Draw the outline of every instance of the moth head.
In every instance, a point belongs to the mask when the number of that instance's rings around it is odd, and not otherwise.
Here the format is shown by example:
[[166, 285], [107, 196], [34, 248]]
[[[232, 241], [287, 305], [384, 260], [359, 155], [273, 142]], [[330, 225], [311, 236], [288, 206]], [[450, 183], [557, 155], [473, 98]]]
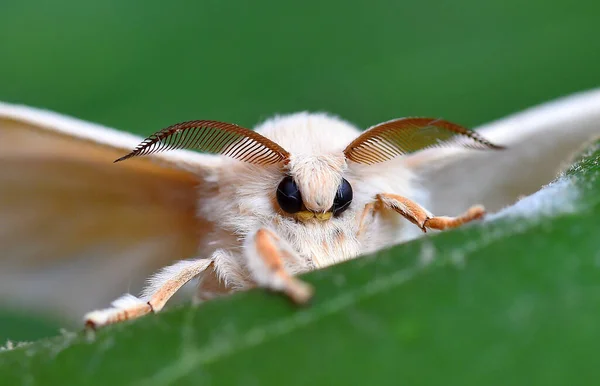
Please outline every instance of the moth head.
[[279, 164], [283, 173], [279, 184], [274, 194], [280, 211], [303, 221], [314, 219], [324, 221], [346, 210], [352, 199], [352, 189], [348, 181], [341, 177], [346, 165], [345, 157], [341, 154], [328, 156], [293, 156], [275, 142], [254, 131], [233, 124], [216, 121], [200, 120], [184, 122], [170, 126], [153, 134], [140, 143], [133, 151], [114, 162], [118, 162], [134, 157], [148, 155], [168, 150], [183, 149], [192, 149], [210, 153], [224, 155], [247, 163], [263, 166]]
[[115, 161], [119, 162], [132, 157], [141, 156], [174, 149], [193, 149], [215, 154], [221, 154], [251, 164], [263, 166], [279, 164], [282, 175], [274, 195], [280, 212], [302, 221], [320, 220], [325, 221], [341, 215], [351, 206], [354, 194], [353, 187], [344, 176], [347, 169], [353, 163], [369, 165], [383, 162], [427, 148], [457, 145], [477, 149], [501, 149], [476, 133], [463, 127], [444, 120], [428, 118], [401, 118], [375, 125], [361, 134], [340, 153], [316, 154], [290, 154], [275, 142], [256, 132], [233, 124], [216, 121], [202, 120], [184, 122], [166, 128], [148, 137], [131, 152]]
[[325, 221], [342, 214], [352, 202], [353, 194], [352, 186], [343, 176], [346, 166], [344, 155], [328, 154], [330, 155], [292, 155], [287, 172], [277, 188], [276, 196], [279, 207], [285, 212], [302, 221], [315, 220]]

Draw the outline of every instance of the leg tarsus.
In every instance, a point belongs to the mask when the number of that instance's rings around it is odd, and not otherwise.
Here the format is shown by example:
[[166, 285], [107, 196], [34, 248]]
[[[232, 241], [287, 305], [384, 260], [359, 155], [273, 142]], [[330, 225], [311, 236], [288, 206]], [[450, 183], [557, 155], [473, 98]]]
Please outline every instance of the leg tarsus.
[[408, 220], [419, 227], [424, 233], [429, 229], [443, 230], [457, 227], [474, 220], [482, 218], [485, 213], [485, 209], [480, 205], [473, 206], [463, 214], [457, 217], [438, 216], [434, 216], [424, 208], [408, 198], [393, 194], [383, 193], [376, 196], [380, 206], [393, 210], [400, 214]]
[[126, 294], [111, 303], [112, 307], [104, 309], [97, 310], [87, 313], [84, 317], [85, 325], [86, 327], [96, 329], [103, 326], [127, 320], [138, 318], [154, 311], [150, 304], [130, 294]]
[[459, 216], [455, 217], [449, 217], [445, 216], [433, 217], [426, 219], [423, 225], [423, 229], [427, 228], [434, 229], [443, 230], [457, 227], [469, 222], [482, 218], [485, 214], [485, 210], [482, 206], [478, 205], [470, 208], [463, 214]]

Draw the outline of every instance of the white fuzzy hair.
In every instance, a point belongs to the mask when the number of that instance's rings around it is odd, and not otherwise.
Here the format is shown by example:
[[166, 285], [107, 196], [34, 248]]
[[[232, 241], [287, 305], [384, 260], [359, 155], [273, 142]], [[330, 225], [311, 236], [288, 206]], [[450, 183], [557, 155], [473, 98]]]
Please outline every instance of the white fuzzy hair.
[[[226, 241], [213, 247], [230, 249], [230, 259], [245, 260], [242, 255], [247, 248], [231, 248], [240, 245], [259, 228], [270, 228], [287, 243], [302, 258], [304, 267], [300, 271], [328, 266], [403, 240], [415, 235], [420, 231], [406, 232], [407, 221], [397, 214], [376, 217], [359, 240], [357, 236], [359, 220], [367, 203], [373, 202], [375, 195], [383, 192], [399, 194], [423, 203], [426, 196], [412, 185], [413, 175], [403, 164], [402, 158], [375, 165], [365, 166], [346, 161], [342, 150], [361, 133], [359, 129], [341, 119], [325, 114], [303, 112], [284, 116], [277, 116], [259, 125], [256, 131], [279, 144], [290, 153], [290, 162], [284, 170], [274, 167], [264, 168], [233, 161], [226, 161], [223, 167], [214, 169], [210, 179], [214, 183], [200, 187], [200, 215], [215, 223], [218, 230], [215, 239]], [[277, 186], [286, 175], [291, 175], [299, 186], [305, 206], [316, 212], [325, 212], [331, 207], [342, 178], [348, 180], [353, 190], [353, 199], [351, 205], [344, 213], [325, 222], [300, 222], [278, 211], [275, 196]], [[231, 235], [237, 235], [237, 242], [232, 240]], [[218, 189], [218, 194], [210, 195]]]

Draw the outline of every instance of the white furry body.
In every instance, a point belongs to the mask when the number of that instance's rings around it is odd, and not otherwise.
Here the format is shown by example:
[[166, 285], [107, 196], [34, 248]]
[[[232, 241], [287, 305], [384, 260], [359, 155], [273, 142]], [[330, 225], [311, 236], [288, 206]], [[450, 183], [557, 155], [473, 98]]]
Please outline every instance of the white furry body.
[[[341, 151], [361, 133], [357, 128], [337, 118], [322, 114], [298, 113], [269, 120], [257, 127], [256, 131], [279, 144], [291, 153], [290, 172], [295, 178], [304, 194], [303, 199], [316, 210], [326, 211], [331, 205], [342, 176], [350, 182], [355, 193], [350, 208], [338, 217], [333, 217], [330, 221], [302, 223], [293, 218], [278, 213], [275, 203], [275, 191], [284, 174], [277, 167], [265, 168], [223, 158], [222, 164], [214, 168], [205, 180], [210, 182], [200, 187], [198, 209], [201, 216], [216, 224], [209, 250], [200, 251], [204, 256], [219, 248], [243, 267], [246, 259], [240, 256], [243, 252], [242, 246], [246, 237], [261, 227], [267, 227], [283, 238], [301, 258], [301, 264], [290, 268], [297, 272], [325, 267], [357, 256], [391, 244], [400, 242], [419, 231], [411, 232], [406, 229], [408, 222], [399, 216], [393, 215], [374, 219], [364, 234], [357, 237], [359, 221], [365, 206], [380, 192], [393, 192], [423, 202], [425, 198], [412, 186], [413, 175], [403, 164], [402, 159], [397, 159], [371, 169], [357, 164], [347, 164]], [[245, 278], [223, 272], [219, 273], [237, 288]]]
[[[358, 233], [359, 218], [367, 203], [382, 191], [405, 196], [430, 209], [436, 215], [453, 215], [478, 202], [495, 211], [514, 202], [519, 195], [532, 193], [555, 176], [560, 166], [581, 144], [600, 133], [600, 90], [594, 90], [538, 107], [481, 128], [486, 138], [510, 149], [495, 153], [453, 149], [434, 149], [375, 165], [360, 165], [345, 160], [342, 151], [361, 131], [340, 119], [322, 114], [301, 113], [270, 119], [255, 129], [291, 153], [288, 172], [295, 176], [306, 204], [319, 212], [329, 208], [342, 175], [351, 183], [355, 196], [349, 209], [328, 221], [302, 223], [277, 211], [274, 199], [276, 188], [283, 175], [277, 167], [258, 167], [222, 157], [179, 150], [116, 165], [111, 162], [133, 148], [141, 138], [44, 110], [0, 103], [0, 248], [4, 252], [0, 262], [0, 293], [3, 301], [20, 306], [39, 307], [76, 316], [115, 297], [157, 269], [189, 257], [197, 260], [178, 262], [156, 274], [143, 294], [146, 299], [161, 285], [189, 266], [206, 269], [200, 287], [207, 299], [213, 294], [254, 285], [251, 273], [262, 269], [253, 257], [252, 237], [259, 228], [268, 228], [280, 237], [296, 258], [285, 261], [290, 272], [297, 273], [330, 265], [418, 236], [422, 231], [393, 211], [369, 219], [363, 233]], [[128, 298], [116, 306], [139, 304]], [[61, 227], [48, 227], [58, 220]], [[65, 160], [76, 169], [65, 168]]]

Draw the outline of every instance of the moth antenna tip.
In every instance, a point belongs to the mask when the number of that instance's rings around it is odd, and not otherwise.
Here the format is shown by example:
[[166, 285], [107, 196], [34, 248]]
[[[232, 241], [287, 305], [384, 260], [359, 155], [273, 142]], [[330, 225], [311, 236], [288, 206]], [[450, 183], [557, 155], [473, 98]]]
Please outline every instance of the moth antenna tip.
[[117, 163], [122, 161], [130, 157], [129, 153], [128, 155], [121, 157], [113, 161], [113, 163]]

